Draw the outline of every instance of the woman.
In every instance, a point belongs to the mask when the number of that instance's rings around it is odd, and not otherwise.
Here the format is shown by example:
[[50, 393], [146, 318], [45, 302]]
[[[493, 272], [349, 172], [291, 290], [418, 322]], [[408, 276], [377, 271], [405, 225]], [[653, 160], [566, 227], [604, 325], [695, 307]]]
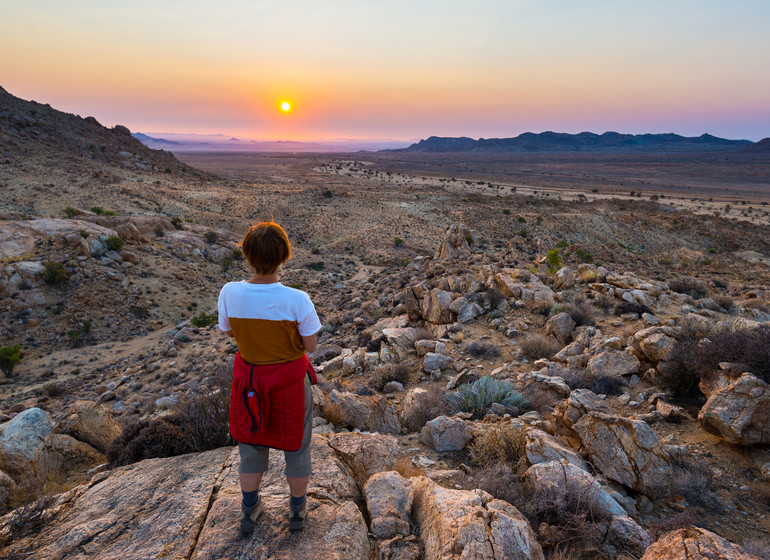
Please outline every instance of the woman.
[[268, 468], [270, 448], [283, 449], [286, 461], [286, 475], [290, 490], [289, 530], [300, 530], [304, 527], [307, 510], [306, 491], [311, 470], [310, 445], [312, 430], [312, 394], [309, 386], [316, 381], [314, 372], [305, 352], [313, 352], [316, 347], [316, 334], [321, 326], [313, 304], [306, 293], [278, 283], [278, 268], [291, 257], [291, 246], [285, 231], [275, 222], [262, 222], [249, 229], [240, 245], [253, 274], [249, 280], [227, 283], [220, 292], [218, 303], [220, 329], [235, 339], [239, 349], [235, 356], [230, 412], [230, 432], [239, 444], [240, 461], [239, 474], [243, 497], [240, 533], [245, 537], [251, 533], [262, 510], [259, 489], [263, 474]]

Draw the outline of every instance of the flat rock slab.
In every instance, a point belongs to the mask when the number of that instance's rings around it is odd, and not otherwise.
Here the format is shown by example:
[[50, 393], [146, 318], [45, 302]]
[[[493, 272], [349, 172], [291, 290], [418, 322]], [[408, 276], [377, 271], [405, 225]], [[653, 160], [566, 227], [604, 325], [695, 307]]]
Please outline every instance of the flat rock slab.
[[33, 551], [32, 557], [50, 560], [67, 560], [119, 558], [123, 560], [144, 560], [164, 556], [172, 558], [188, 558], [194, 549], [203, 521], [206, 517], [213, 490], [235, 451], [230, 447], [207, 452], [162, 459], [152, 459], [117, 469], [86, 485], [76, 488], [60, 497], [56, 505], [54, 519], [37, 534], [13, 543], [4, 550], [0, 550], [0, 556]]

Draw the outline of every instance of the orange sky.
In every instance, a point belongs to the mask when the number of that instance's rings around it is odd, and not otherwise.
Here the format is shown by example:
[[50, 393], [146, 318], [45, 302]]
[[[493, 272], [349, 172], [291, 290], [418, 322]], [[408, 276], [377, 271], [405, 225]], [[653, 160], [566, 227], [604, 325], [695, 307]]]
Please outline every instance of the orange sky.
[[[513, 136], [524, 131], [667, 132], [695, 135], [707, 132], [726, 137], [756, 140], [770, 135], [770, 3], [762, 1], [656, 1], [640, 2], [586, 0], [567, 3], [555, 0], [467, 1], [314, 2], [224, 0], [215, 4], [203, 0], [117, 3], [94, 0], [31, 0], [4, 7], [0, 25], [0, 84], [16, 96], [48, 103], [62, 110], [95, 117], [105, 125], [124, 124], [134, 131], [151, 132], [222, 133], [246, 138], [309, 139], [344, 137], [412, 140], [433, 135], [488, 137]], [[279, 101], [289, 99], [295, 107], [288, 115], [278, 111]]]

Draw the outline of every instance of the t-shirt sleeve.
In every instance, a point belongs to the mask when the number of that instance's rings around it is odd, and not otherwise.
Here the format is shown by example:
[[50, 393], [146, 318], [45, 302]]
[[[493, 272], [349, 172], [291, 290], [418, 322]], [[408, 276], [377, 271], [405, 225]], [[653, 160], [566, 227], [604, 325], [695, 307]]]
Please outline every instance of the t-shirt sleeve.
[[218, 308], [219, 328], [223, 331], [228, 331], [232, 330], [229, 322], [226, 303], [225, 291], [225, 287], [223, 287], [219, 294], [218, 301]]
[[298, 320], [298, 331], [301, 336], [310, 336], [317, 333], [320, 329], [322, 325], [321, 324], [313, 304], [309, 297], [305, 293], [300, 310], [300, 316]]

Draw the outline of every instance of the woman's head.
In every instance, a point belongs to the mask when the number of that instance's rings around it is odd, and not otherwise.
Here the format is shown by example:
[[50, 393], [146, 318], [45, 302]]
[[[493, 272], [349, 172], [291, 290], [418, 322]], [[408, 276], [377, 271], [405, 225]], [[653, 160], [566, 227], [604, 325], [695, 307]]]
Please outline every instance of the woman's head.
[[287, 235], [281, 226], [273, 222], [261, 222], [251, 227], [244, 237], [240, 244], [245, 258], [257, 275], [265, 275], [274, 273], [277, 269], [291, 257], [291, 246]]

